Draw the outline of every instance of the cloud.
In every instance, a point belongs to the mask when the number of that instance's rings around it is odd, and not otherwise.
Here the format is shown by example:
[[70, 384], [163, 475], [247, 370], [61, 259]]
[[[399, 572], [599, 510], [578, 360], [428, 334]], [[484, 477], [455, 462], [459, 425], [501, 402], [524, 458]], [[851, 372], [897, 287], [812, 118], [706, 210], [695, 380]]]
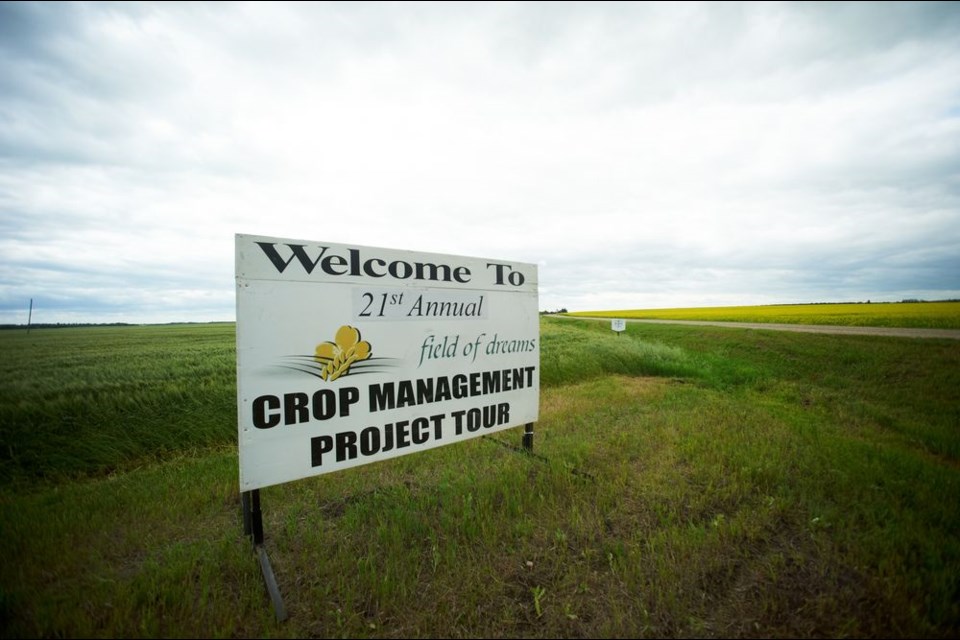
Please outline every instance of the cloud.
[[30, 297], [59, 301], [46, 307], [54, 318], [166, 318], [174, 313], [216, 319], [233, 317], [233, 233], [252, 233], [541, 263], [541, 308], [602, 308], [960, 296], [960, 103], [960, 11], [951, 3], [661, 3], [401, 4], [273, 3], [3, 3], [0, 12], [0, 321], [18, 321]]

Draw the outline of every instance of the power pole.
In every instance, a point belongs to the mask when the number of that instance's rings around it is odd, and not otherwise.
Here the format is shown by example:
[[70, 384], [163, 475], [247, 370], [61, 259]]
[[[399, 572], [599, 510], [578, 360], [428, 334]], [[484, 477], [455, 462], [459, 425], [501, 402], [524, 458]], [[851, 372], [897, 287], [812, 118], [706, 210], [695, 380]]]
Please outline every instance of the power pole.
[[33, 300], [31, 297], [29, 307], [28, 320], [27, 333], [29, 336], [31, 326], [32, 316], [32, 312]]

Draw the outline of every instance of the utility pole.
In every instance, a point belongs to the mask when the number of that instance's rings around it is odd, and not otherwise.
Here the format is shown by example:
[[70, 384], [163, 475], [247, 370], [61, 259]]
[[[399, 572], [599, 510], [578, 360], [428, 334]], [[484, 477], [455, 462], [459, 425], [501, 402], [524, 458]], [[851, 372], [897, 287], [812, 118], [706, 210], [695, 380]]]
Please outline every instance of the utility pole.
[[32, 312], [33, 300], [31, 297], [30, 301], [28, 317], [27, 333], [29, 336], [31, 326], [32, 316]]

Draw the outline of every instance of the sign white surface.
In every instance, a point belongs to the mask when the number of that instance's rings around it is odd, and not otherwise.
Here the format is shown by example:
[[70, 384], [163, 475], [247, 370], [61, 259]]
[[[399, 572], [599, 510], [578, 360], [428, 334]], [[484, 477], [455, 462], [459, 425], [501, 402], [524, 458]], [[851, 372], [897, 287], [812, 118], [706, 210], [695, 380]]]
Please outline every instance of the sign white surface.
[[625, 331], [626, 327], [626, 321], [623, 319], [613, 319], [611, 322], [611, 328], [613, 331], [620, 332]]
[[246, 491], [421, 451], [538, 420], [539, 402], [539, 324], [536, 264], [244, 235], [236, 235], [238, 430], [241, 490]]

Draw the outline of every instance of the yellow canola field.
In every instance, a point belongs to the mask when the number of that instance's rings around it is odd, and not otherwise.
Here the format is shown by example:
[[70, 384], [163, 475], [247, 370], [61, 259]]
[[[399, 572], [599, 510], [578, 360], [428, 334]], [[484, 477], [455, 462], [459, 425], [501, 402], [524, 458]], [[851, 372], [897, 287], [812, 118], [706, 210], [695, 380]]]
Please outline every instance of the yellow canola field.
[[862, 326], [960, 329], [960, 301], [943, 302], [857, 303], [836, 303], [747, 306], [631, 310], [595, 311], [573, 312], [569, 316], [679, 320], [706, 320], [715, 321]]

